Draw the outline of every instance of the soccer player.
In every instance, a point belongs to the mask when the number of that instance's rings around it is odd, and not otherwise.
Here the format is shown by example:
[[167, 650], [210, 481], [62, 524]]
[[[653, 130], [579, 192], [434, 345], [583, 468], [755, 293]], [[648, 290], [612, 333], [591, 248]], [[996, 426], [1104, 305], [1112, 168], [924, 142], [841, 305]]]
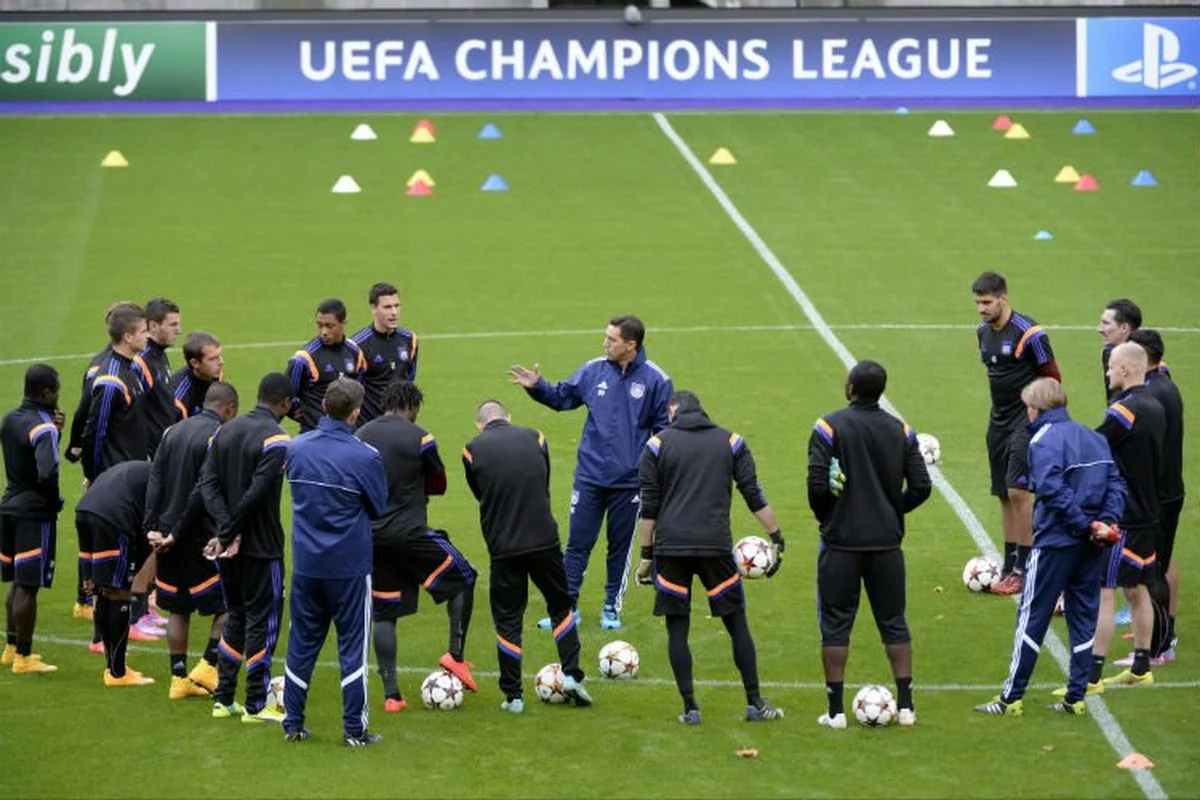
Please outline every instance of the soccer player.
[[323, 399], [324, 413], [316, 430], [301, 435], [287, 447], [287, 476], [293, 500], [293, 569], [286, 676], [284, 732], [287, 742], [304, 741], [309, 735], [304, 726], [307, 697], [316, 662], [332, 621], [336, 630], [343, 699], [344, 743], [352, 748], [374, 744], [382, 738], [367, 729], [368, 638], [371, 621], [372, 519], [379, 519], [388, 508], [388, 487], [381, 453], [353, 436], [365, 391], [358, 381], [342, 377], [330, 384]]
[[301, 433], [315, 429], [323, 413], [321, 403], [328, 385], [340, 377], [360, 379], [367, 367], [361, 350], [355, 342], [345, 338], [346, 307], [340, 299], [325, 299], [318, 306], [316, 316], [318, 335], [288, 361], [286, 372], [292, 384], [293, 403], [288, 415], [300, 423]]
[[147, 327], [144, 314], [138, 306], [118, 308], [110, 314], [108, 325], [111, 354], [92, 379], [92, 388], [87, 411], [87, 420], [82, 436], [82, 462], [86, 479], [91, 483], [106, 469], [116, 464], [131, 460], [145, 460], [148, 451], [144, 399], [151, 386], [150, 373], [135, 364], [147, 343]]
[[989, 702], [976, 706], [976, 711], [994, 715], [1022, 715], [1024, 696], [1058, 599], [1061, 594], [1071, 647], [1069, 681], [1062, 701], [1049, 706], [1049, 710], [1076, 715], [1083, 714], [1099, 606], [1103, 551], [1107, 538], [1117, 534], [1113, 527], [1124, 512], [1126, 489], [1105, 438], [1068, 417], [1067, 399], [1059, 381], [1040, 377], [1021, 391], [1032, 433], [1029, 451], [1030, 487], [1035, 496], [1034, 546], [1029, 559], [1028, 576], [1020, 604], [1009, 671], [1000, 694]]
[[720, 618], [732, 641], [733, 657], [745, 689], [747, 722], [782, 719], [784, 710], [772, 706], [760, 695], [755, 646], [746, 618], [744, 588], [734, 559], [730, 515], [733, 484], [770, 538], [775, 552], [772, 576], [781, 564], [784, 538], [760, 486], [750, 448], [741, 436], [717, 425], [708, 417], [695, 393], [679, 390], [668, 399], [668, 427], [648, 440], [640, 460], [639, 476], [643, 518], [639, 521], [641, 553], [637, 574], [638, 583], [656, 586], [654, 615], [666, 617], [669, 658], [683, 705], [680, 723], [698, 725], [702, 718], [695, 698], [689, 637], [692, 579], [698, 576], [706, 592], [711, 616]]
[[6, 597], [6, 642], [0, 661], [16, 675], [55, 672], [57, 667], [45, 662], [32, 649], [37, 612], [39, 588], [50, 588], [53, 582], [57, 534], [57, 516], [63, 505], [59, 490], [59, 468], [58, 445], [61, 422], [56, 425], [55, 417], [60, 391], [59, 375], [53, 367], [36, 363], [26, 370], [23, 402], [4, 417], [0, 432], [7, 486], [0, 503], [0, 580], [11, 584]]
[[388, 386], [397, 381], [414, 381], [417, 373], [418, 337], [414, 332], [398, 325], [402, 306], [398, 290], [393, 284], [380, 282], [373, 285], [369, 291], [368, 298], [373, 321], [353, 336], [353, 340], [362, 350], [366, 367], [361, 379], [366, 392], [359, 424], [364, 425], [385, 413], [383, 403], [384, 393]]
[[550, 461], [546, 439], [539, 431], [512, 425], [510, 412], [496, 400], [485, 400], [477, 409], [475, 423], [478, 435], [465, 446], [462, 457], [467, 482], [479, 503], [480, 527], [490, 555], [490, 603], [497, 636], [497, 655], [500, 669], [499, 686], [505, 697], [500, 710], [511, 713], [523, 713], [524, 705], [521, 680], [523, 619], [528, 600], [528, 585], [531, 579], [542, 595], [553, 626], [555, 643], [564, 677], [563, 692], [576, 706], [590, 706], [593, 700], [583, 685], [585, 674], [578, 661], [581, 647], [573, 605], [575, 597], [569, 592], [556, 523], [550, 502]]
[[1021, 593], [1026, 560], [1032, 541], [1032, 496], [1028, 490], [1028, 470], [1026, 460], [1028, 437], [1024, 407], [1020, 398], [1021, 390], [1038, 377], [1061, 379], [1047, 333], [1034, 320], [1013, 310], [1009, 304], [1006, 279], [996, 272], [983, 272], [972, 285], [976, 309], [982, 321], [977, 330], [980, 357], [987, 371], [991, 395], [991, 408], [987, 436], [992, 494], [1000, 499], [1004, 540], [1004, 561], [1001, 578], [988, 590], [1001, 596]]
[[1166, 414], [1167, 427], [1163, 453], [1163, 468], [1160, 486], [1160, 539], [1156, 546], [1157, 557], [1167, 588], [1166, 612], [1167, 616], [1163, 646], [1155, 656], [1163, 662], [1173, 661], [1175, 656], [1175, 618], [1178, 607], [1178, 569], [1172, 555], [1180, 516], [1185, 497], [1183, 470], [1184, 408], [1179, 390], [1163, 367], [1164, 346], [1161, 336], [1156, 330], [1140, 329], [1131, 334], [1129, 340], [1139, 345], [1147, 352], [1148, 370], [1146, 377], [1146, 392], [1160, 402]]
[[465, 640], [472, 613], [476, 572], [467, 559], [450, 541], [445, 531], [430, 529], [427, 517], [428, 497], [445, 494], [448, 481], [434, 435], [415, 424], [424, 398], [419, 388], [408, 380], [390, 383], [383, 392], [384, 415], [361, 427], [356, 436], [380, 452], [389, 486], [386, 512], [372, 523], [373, 551], [372, 589], [375, 650], [378, 670], [384, 686], [386, 712], [395, 713], [407, 706], [396, 681], [396, 619], [416, 612], [420, 587], [426, 589], [437, 604], [446, 603], [449, 623], [449, 647], [438, 663], [458, 677], [469, 691], [477, 691], [477, 685], [464, 658]]
[[[173, 700], [194, 696], [210, 696], [217, 688], [218, 643], [225, 623], [225, 610], [217, 564], [203, 556], [203, 549], [212, 537], [200, 490], [196, 490], [208, 449], [208, 443], [222, 424], [237, 417], [238, 397], [233, 386], [216, 381], [210, 385], [203, 411], [167, 428], [155, 456], [148, 489], [143, 529], [157, 554], [156, 590], [161, 608], [168, 613], [167, 634], [169, 660], [172, 678], [168, 697]], [[195, 612], [212, 618], [209, 640], [202, 659], [189, 674], [186, 664], [191, 614]]]
[[146, 368], [145, 379], [147, 386], [145, 415], [148, 452], [152, 459], [164, 430], [176, 420], [171, 368], [167, 350], [174, 345], [181, 333], [180, 307], [169, 299], [159, 297], [149, 300], [144, 308], [147, 327], [147, 343], [140, 356]]
[[222, 380], [224, 363], [221, 343], [214, 335], [203, 331], [197, 331], [187, 335], [182, 348], [186, 366], [173, 375], [175, 422], [201, 413], [209, 387], [214, 383]]
[[1143, 319], [1141, 310], [1132, 300], [1122, 298], [1110, 301], [1103, 310], [1097, 330], [1103, 338], [1102, 359], [1102, 368], [1106, 393], [1106, 402], [1110, 404], [1118, 398], [1120, 392], [1111, 386], [1108, 374], [1109, 363], [1112, 351], [1116, 346], [1129, 340], [1130, 335], [1140, 328]]
[[[1148, 367], [1146, 351], [1137, 344], [1126, 342], [1115, 347], [1110, 354], [1108, 373], [1109, 385], [1120, 393], [1118, 398], [1108, 409], [1098, 431], [1109, 443], [1114, 459], [1127, 486], [1127, 499], [1124, 514], [1120, 520], [1121, 540], [1108, 548], [1098, 623], [1088, 692], [1101, 693], [1104, 684], [1148, 685], [1154, 683], [1149, 663], [1154, 615], [1147, 586], [1157, 578], [1158, 563], [1155, 550], [1161, 524], [1160, 491], [1163, 454], [1167, 431], [1166, 413], [1160, 403], [1146, 391], [1145, 378]], [[1121, 588], [1131, 609], [1135, 651], [1133, 663], [1122, 672], [1101, 681], [1104, 664], [1115, 628], [1114, 614], [1115, 590]]]
[[817, 571], [819, 612], [828, 709], [818, 720], [820, 725], [841, 729], [846, 727], [843, 696], [845, 667], [848, 659], [850, 636], [859, 605], [861, 587], [865, 587], [897, 687], [897, 723], [912, 727], [916, 720], [912, 691], [911, 636], [906, 619], [906, 579], [902, 543], [905, 532], [905, 516], [928, 499], [933, 487], [913, 430], [880, 407], [879, 401], [886, 387], [887, 373], [879, 363], [861, 360], [849, 371], [845, 388], [848, 407], [819, 417], [810, 436], [808, 451], [808, 502], [820, 526], [821, 542]]
[[[569, 593], [578, 600], [590, 555], [597, 541], [603, 519], [607, 516], [607, 578], [600, 627], [619, 630], [622, 601], [627, 587], [630, 553], [639, 508], [638, 467], [640, 453], [649, 437], [667, 425], [667, 402], [673, 392], [671, 378], [646, 356], [644, 346], [645, 326], [636, 316], [624, 315], [611, 319], [605, 331], [604, 356], [584, 363], [569, 379], [553, 385], [541, 376], [536, 363], [532, 369], [517, 365], [510, 368], [510, 379], [524, 388], [532, 399], [557, 411], [569, 411], [585, 404], [588, 410], [578, 451], [570, 509], [570, 526], [565, 561]], [[550, 618], [539, 621], [539, 627], [550, 628]]]
[[[256, 407], [247, 414], [222, 425], [212, 437], [199, 484], [206, 509], [217, 531], [205, 548], [206, 555], [219, 557], [218, 565], [228, 614], [219, 644], [218, 682], [212, 716], [218, 719], [240, 716], [245, 723], [280, 722], [283, 714], [265, 703], [271, 677], [271, 662], [278, 639], [282, 613], [284, 536], [280, 516], [280, 504], [286, 448], [290, 438], [278, 424], [292, 405], [291, 382], [279, 372], [266, 375], [259, 384]], [[239, 668], [244, 658], [246, 675], [245, 707], [235, 702]]]
[[137, 576], [152, 551], [142, 529], [146, 495], [152, 464], [143, 458], [121, 462], [107, 469], [98, 476], [76, 506], [76, 525], [91, 557], [87, 581], [96, 593], [95, 616], [101, 631], [106, 664], [103, 680], [106, 687], [126, 687], [152, 684], [154, 679], [126, 666], [126, 651], [131, 629], [131, 598]]

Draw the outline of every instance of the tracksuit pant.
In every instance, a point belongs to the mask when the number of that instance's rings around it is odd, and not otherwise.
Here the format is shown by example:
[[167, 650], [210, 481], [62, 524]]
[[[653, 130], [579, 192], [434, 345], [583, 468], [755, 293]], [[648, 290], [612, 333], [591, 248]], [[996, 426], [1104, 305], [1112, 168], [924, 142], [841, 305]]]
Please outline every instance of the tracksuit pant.
[[367, 701], [368, 661], [372, 615], [370, 576], [339, 579], [311, 577], [293, 574], [290, 601], [290, 623], [286, 669], [284, 731], [291, 733], [303, 728], [307, 696], [313, 672], [332, 623], [336, 631], [343, 700], [343, 725], [346, 736], [360, 737], [366, 730], [368, 719]]
[[602, 521], [607, 515], [607, 577], [605, 587], [605, 604], [614, 606], [619, 612], [627, 589], [631, 548], [640, 508], [637, 488], [606, 488], [576, 480], [572, 494], [568, 542], [564, 558], [568, 591], [572, 597], [578, 599], [591, 552], [598, 540]]
[[227, 706], [235, 701], [239, 670], [244, 661], [246, 676], [246, 711], [256, 713], [264, 707], [271, 678], [271, 664], [280, 633], [283, 599], [283, 560], [237, 556], [231, 559], [217, 559], [228, 616], [218, 646], [218, 685], [215, 700]]
[[1009, 673], [1001, 691], [1001, 698], [1008, 703], [1021, 698], [1025, 692], [1051, 621], [1058, 596], [1064, 596], [1064, 616], [1067, 624], [1071, 651], [1067, 701], [1073, 702], [1084, 699], [1090, 670], [1100, 602], [1103, 550], [1085, 541], [1071, 547], [1059, 548], [1034, 547], [1029, 557], [1019, 608]]

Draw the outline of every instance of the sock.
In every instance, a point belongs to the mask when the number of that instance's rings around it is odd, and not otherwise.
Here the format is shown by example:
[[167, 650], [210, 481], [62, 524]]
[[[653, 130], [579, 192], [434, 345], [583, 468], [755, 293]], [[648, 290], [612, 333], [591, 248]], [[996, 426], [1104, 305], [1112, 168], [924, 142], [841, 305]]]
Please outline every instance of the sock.
[[1016, 555], [1014, 569], [1022, 574], [1025, 574], [1028, 558], [1032, 547], [1016, 545], [1015, 550]]
[[826, 687], [828, 706], [828, 716], [831, 718], [844, 713], [844, 681], [833, 682], [827, 681]]
[[755, 646], [749, 630], [747, 618], [744, 610], [739, 610], [722, 618], [732, 641], [734, 661], [741, 675], [748, 705], [762, 708], [763, 702], [759, 689]]
[[202, 658], [208, 664], [215, 667], [218, 659], [218, 648], [219, 638], [210, 638], [203, 653]]
[[1149, 649], [1135, 649], [1134, 654], [1134, 660], [1131, 669], [1132, 674], [1137, 675], [1143, 675], [1149, 671], [1149, 667], [1150, 653]]
[[1167, 647], [1174, 647], [1175, 633], [1175, 615], [1168, 615], [1167, 640]]
[[1013, 569], [1016, 558], [1016, 552], [1017, 544], [1010, 542], [1005, 542], [1004, 547], [1004, 561], [1002, 571], [1003, 576], [1009, 574]]
[[124, 677], [126, 671], [126, 651], [128, 639], [128, 630], [130, 623], [130, 602], [126, 600], [112, 600], [102, 597], [97, 604], [97, 613], [102, 613], [102, 634], [105, 647], [105, 653], [110, 673], [116, 678]]
[[186, 665], [187, 657], [186, 653], [169, 653], [169, 660], [172, 677], [187, 677], [187, 669]]
[[681, 696], [683, 701], [685, 713], [695, 710], [698, 710], [698, 706], [695, 699], [695, 695], [693, 691], [689, 691], [687, 692], [681, 692]]
[[131, 621], [136, 622], [140, 620], [149, 613], [149, 609], [148, 594], [144, 592], [140, 593], [136, 593], [132, 595], [131, 613]]
[[897, 708], [914, 710], [912, 694], [912, 677], [905, 678], [896, 678], [897, 696]]
[[93, 626], [93, 632], [92, 643], [102, 642], [103, 634], [99, 611], [102, 604], [102, 596], [98, 595], [94, 601]]
[[8, 631], [6, 634], [6, 644], [12, 646], [17, 646], [17, 638], [16, 633], [12, 631]]
[[474, 588], [473, 584], [466, 587], [457, 595], [447, 602], [447, 607], [449, 622], [449, 633], [448, 650], [452, 658], [458, 662], [462, 662], [464, 657], [465, 639], [468, 630], [473, 608]]
[[1106, 660], [1106, 656], [1093, 655], [1093, 657], [1091, 669], [1088, 682], [1094, 684], [1100, 682]]
[[400, 692], [398, 687], [396, 675], [397, 653], [397, 639], [394, 621], [375, 621], [373, 629], [374, 644], [378, 673], [383, 683], [385, 697], [400, 697]]
[[684, 702], [686, 712], [697, 708], [695, 703], [692, 664], [692, 657], [688, 643], [690, 618], [682, 615], [667, 615], [666, 620], [668, 639], [668, 655], [678, 690]]
[[16, 649], [18, 656], [26, 657], [32, 654], [32, 639], [28, 640], [17, 640], [16, 645]]

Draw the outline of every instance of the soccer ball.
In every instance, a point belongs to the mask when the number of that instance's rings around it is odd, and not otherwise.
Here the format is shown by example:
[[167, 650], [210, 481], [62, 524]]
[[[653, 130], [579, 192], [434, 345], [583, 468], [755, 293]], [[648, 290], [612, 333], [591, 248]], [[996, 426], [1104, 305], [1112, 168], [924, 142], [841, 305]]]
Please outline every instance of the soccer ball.
[[750, 579], [756, 579], [765, 575], [774, 564], [775, 555], [770, 542], [762, 537], [751, 535], [743, 538], [736, 543], [732, 552], [738, 572], [744, 577]]
[[919, 450], [927, 465], [933, 465], [940, 462], [941, 452], [939, 440], [931, 434], [925, 433], [919, 433], [917, 436], [917, 442]]
[[285, 680], [285, 676], [275, 676], [270, 682], [267, 694], [266, 703], [266, 707], [283, 711], [285, 707], [284, 702]]
[[630, 643], [620, 640], [607, 643], [599, 652], [599, 671], [603, 677], [618, 680], [628, 680], [637, 676], [640, 660], [638, 652]]
[[540, 669], [535, 678], [535, 692], [541, 701], [551, 704], [562, 704], [568, 701], [563, 689], [564, 674], [559, 663], [551, 663]]
[[883, 686], [874, 684], [868, 684], [858, 691], [853, 701], [853, 709], [854, 715], [858, 722], [869, 727], [880, 727], [888, 725], [895, 719], [897, 711], [896, 701], [889, 689]]
[[970, 559], [965, 565], [962, 576], [964, 584], [973, 592], [984, 592], [1000, 578], [1001, 571], [999, 565], [987, 556], [978, 556]]
[[458, 708], [463, 703], [464, 688], [459, 678], [448, 671], [443, 669], [430, 673], [423, 682], [420, 690], [423, 704], [427, 709], [448, 711]]

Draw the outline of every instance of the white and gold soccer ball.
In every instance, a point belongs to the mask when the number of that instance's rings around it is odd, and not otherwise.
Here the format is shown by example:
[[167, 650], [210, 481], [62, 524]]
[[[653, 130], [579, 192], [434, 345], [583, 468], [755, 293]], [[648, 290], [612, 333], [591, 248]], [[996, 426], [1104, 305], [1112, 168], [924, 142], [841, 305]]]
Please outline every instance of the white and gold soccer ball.
[[630, 643], [622, 640], [616, 640], [603, 646], [599, 653], [599, 671], [603, 677], [616, 680], [629, 680], [636, 677], [639, 669], [640, 659], [638, 652]]
[[551, 663], [541, 668], [535, 676], [535, 693], [542, 702], [553, 704], [562, 704], [567, 702], [567, 697], [563, 691], [564, 674], [559, 663]]
[[852, 709], [855, 717], [859, 723], [871, 727], [881, 727], [891, 724], [897, 715], [897, 707], [895, 699], [889, 689], [881, 685], [869, 684], [860, 689], [853, 700]]
[[284, 711], [284, 694], [286, 682], [284, 676], [276, 676], [271, 679], [269, 685], [266, 700], [266, 707], [275, 709], [280, 711]]
[[739, 540], [735, 545], [732, 552], [738, 572], [747, 579], [756, 579], [765, 575], [773, 565], [776, 558], [770, 542], [760, 536], [750, 535]]
[[1001, 576], [1000, 566], [988, 556], [977, 556], [970, 559], [964, 567], [962, 577], [964, 585], [973, 592], [983, 592], [989, 589]]
[[464, 688], [459, 678], [446, 670], [442, 669], [430, 673], [423, 682], [420, 689], [423, 705], [432, 710], [450, 711], [458, 708], [463, 703]]
[[941, 453], [940, 442], [934, 435], [926, 433], [917, 433], [917, 442], [919, 450], [927, 465], [931, 465], [938, 464], [941, 459]]

